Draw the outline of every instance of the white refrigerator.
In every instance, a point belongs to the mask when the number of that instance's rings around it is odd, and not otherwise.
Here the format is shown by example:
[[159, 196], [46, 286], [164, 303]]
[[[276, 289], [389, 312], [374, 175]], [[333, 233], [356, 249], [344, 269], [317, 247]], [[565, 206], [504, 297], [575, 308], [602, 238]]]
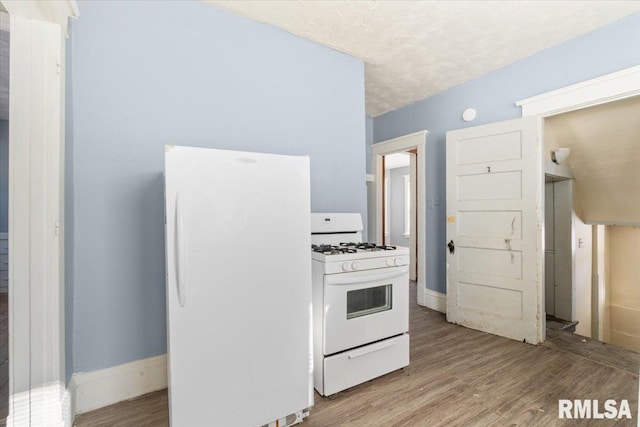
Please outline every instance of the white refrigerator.
[[278, 155], [176, 146], [165, 146], [166, 289], [167, 298], [168, 360], [170, 423], [176, 427], [212, 426], [238, 426], [289, 425], [301, 420], [313, 403], [312, 374], [310, 221], [310, 169], [308, 157]]

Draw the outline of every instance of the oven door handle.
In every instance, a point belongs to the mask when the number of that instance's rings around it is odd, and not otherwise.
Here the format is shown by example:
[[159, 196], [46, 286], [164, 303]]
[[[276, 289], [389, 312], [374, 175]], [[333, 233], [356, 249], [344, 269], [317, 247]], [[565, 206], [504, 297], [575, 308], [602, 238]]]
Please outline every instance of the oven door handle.
[[408, 272], [408, 267], [404, 266], [399, 268], [394, 268], [394, 271], [383, 274], [375, 274], [351, 277], [347, 278], [341, 276], [341, 274], [331, 275], [326, 278], [326, 285], [343, 285], [361, 283], [372, 282], [384, 280], [400, 276]]

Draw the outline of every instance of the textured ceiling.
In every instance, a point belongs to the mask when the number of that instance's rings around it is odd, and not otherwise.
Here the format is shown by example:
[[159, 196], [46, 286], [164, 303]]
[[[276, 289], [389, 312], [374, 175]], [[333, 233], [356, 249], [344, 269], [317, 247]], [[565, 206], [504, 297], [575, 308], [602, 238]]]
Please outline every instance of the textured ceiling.
[[576, 193], [582, 209], [584, 222], [630, 224], [640, 225], [640, 95], [632, 98], [563, 114], [546, 119], [547, 128], [558, 147], [569, 147], [571, 151], [568, 162], [576, 182]]
[[230, 1], [208, 0], [207, 2], [257, 21], [269, 23], [288, 31], [359, 58], [365, 62], [366, 110], [368, 115], [375, 116], [391, 111], [470, 80], [640, 10], [640, 1], [311, 1], [307, 0], [283, 1]]

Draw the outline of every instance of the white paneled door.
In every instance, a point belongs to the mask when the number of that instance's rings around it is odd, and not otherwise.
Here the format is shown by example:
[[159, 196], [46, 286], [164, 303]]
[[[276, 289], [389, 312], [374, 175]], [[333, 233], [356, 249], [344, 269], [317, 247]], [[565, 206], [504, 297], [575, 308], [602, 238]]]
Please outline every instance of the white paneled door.
[[544, 341], [542, 234], [544, 201], [543, 197], [544, 181], [542, 166], [542, 131], [541, 119], [530, 117], [447, 132], [447, 321], [467, 327], [534, 344]]

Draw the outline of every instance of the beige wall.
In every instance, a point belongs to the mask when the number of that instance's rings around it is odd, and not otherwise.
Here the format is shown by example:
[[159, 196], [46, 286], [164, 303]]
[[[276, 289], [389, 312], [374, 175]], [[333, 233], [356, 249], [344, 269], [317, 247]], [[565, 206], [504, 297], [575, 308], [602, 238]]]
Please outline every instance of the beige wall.
[[609, 324], [605, 326], [610, 343], [640, 352], [640, 227], [607, 226], [608, 269], [607, 292], [608, 312], [606, 318]]
[[592, 273], [592, 226], [584, 223], [579, 216], [580, 208], [579, 204], [574, 197], [574, 206], [577, 208], [573, 215], [574, 235], [574, 260], [573, 260], [575, 292], [574, 299], [574, 307], [575, 319], [579, 322], [576, 328], [576, 334], [591, 338], [591, 295]]

